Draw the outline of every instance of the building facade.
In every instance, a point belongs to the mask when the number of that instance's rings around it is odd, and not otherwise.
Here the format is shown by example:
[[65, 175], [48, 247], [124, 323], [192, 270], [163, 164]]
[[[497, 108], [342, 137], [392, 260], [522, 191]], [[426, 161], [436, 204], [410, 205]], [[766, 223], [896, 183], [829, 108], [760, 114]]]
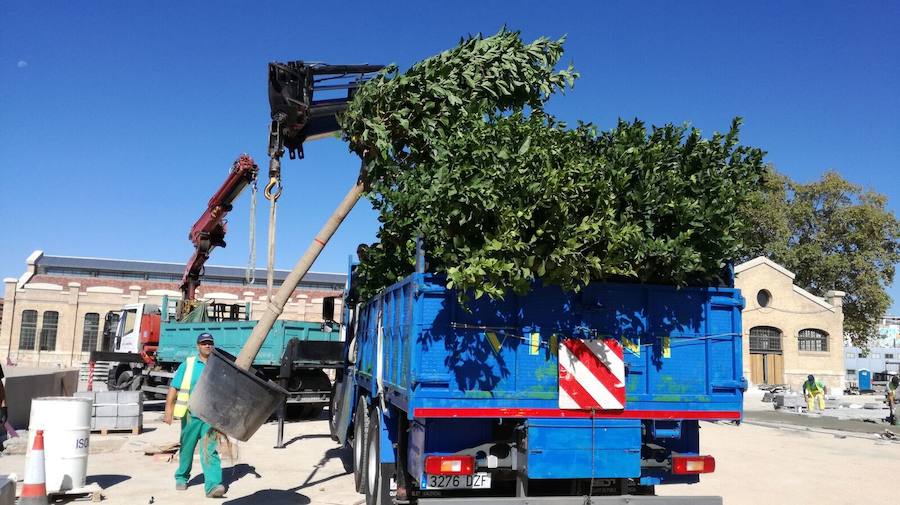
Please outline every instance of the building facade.
[[842, 303], [845, 292], [829, 291], [822, 297], [811, 294], [793, 283], [795, 275], [780, 265], [764, 257], [758, 257], [735, 267], [735, 286], [741, 290], [747, 304], [742, 314], [744, 371], [745, 376], [752, 384], [788, 384], [794, 391], [799, 391], [808, 374], [812, 374], [825, 383], [829, 392], [842, 392], [846, 385], [846, 373], [844, 364]]
[[886, 382], [891, 376], [900, 375], [900, 316], [885, 315], [880, 320], [877, 334], [869, 339], [867, 348], [848, 346], [844, 348], [847, 380], [849, 384], [866, 389], [871, 389], [866, 384]]
[[[52, 367], [76, 367], [86, 360], [91, 350], [105, 350], [101, 331], [107, 312], [121, 310], [125, 304], [142, 303], [160, 304], [163, 296], [180, 300], [180, 287], [183, 264], [45, 255], [42, 251], [35, 251], [26, 261], [26, 271], [18, 278], [6, 278], [0, 323], [0, 352], [5, 352], [7, 361], [25, 366]], [[197, 297], [204, 301], [229, 304], [242, 303], [248, 306], [251, 319], [258, 319], [264, 311], [266, 298], [265, 271], [258, 269], [253, 282], [247, 282], [245, 269], [237, 267], [207, 266]], [[309, 272], [289, 299], [280, 318], [307, 321], [321, 321], [323, 297], [340, 295], [346, 280], [345, 274]], [[289, 272], [276, 270], [275, 283], [278, 287]], [[339, 298], [334, 309], [340, 311]]]

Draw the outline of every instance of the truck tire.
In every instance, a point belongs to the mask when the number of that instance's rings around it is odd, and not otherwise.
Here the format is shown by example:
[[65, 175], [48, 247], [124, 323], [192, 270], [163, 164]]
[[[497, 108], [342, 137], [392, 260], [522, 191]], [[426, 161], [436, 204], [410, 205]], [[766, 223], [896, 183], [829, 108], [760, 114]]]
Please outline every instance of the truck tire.
[[329, 432], [333, 441], [338, 441], [337, 432], [337, 424], [336, 409], [338, 401], [336, 397], [337, 389], [337, 381], [332, 386], [331, 390], [329, 408]]
[[369, 419], [365, 399], [361, 397], [357, 400], [357, 405], [354, 417], [354, 434], [352, 446], [353, 450], [354, 482], [358, 493], [364, 493], [366, 484], [365, 482], [367, 455], [367, 436], [369, 429]]
[[371, 414], [368, 429], [366, 474], [366, 505], [391, 505], [393, 501], [391, 495], [390, 484], [394, 474], [395, 465], [391, 463], [382, 463], [381, 456], [380, 437], [382, 420], [381, 407], [375, 406], [370, 410]]

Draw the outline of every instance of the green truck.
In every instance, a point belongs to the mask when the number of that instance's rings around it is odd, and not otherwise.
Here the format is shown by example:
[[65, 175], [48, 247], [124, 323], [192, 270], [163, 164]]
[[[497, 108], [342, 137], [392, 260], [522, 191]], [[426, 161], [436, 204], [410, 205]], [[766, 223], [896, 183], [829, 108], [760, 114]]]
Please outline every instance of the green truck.
[[[230, 354], [237, 355], [258, 321], [250, 319], [250, 304], [206, 304], [202, 309], [203, 316], [192, 320], [175, 321], [175, 303], [164, 296], [161, 305], [143, 303], [126, 305], [122, 310], [107, 314], [105, 330], [108, 349], [92, 353], [90, 360], [94, 369], [108, 369], [107, 382], [110, 389], [142, 390], [149, 397], [164, 396], [176, 367], [196, 351], [196, 336], [206, 331], [215, 337], [216, 347]], [[334, 298], [324, 298], [323, 322], [278, 320], [269, 332], [253, 365], [270, 379], [280, 384], [291, 393], [287, 406], [298, 409], [300, 417], [315, 418], [330, 401], [332, 384], [328, 371], [341, 366], [342, 336], [340, 325], [333, 321]], [[161, 307], [165, 307], [165, 318]]]

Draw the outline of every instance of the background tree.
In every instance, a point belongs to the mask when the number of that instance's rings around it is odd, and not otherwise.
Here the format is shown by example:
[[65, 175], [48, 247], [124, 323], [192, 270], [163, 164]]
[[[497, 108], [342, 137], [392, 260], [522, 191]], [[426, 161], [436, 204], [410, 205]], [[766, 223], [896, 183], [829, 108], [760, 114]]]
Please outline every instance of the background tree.
[[886, 197], [843, 179], [837, 172], [827, 171], [819, 181], [806, 184], [794, 182], [770, 167], [760, 188], [744, 207], [745, 218], [750, 225], [743, 240], [745, 247], [742, 260], [764, 255], [796, 273], [795, 284], [820, 295], [831, 289], [844, 291], [848, 294], [844, 301], [844, 331], [854, 344], [865, 345], [867, 339], [875, 334], [878, 321], [891, 305], [891, 299], [885, 288], [893, 283], [896, 262], [900, 262], [900, 223], [886, 207]]

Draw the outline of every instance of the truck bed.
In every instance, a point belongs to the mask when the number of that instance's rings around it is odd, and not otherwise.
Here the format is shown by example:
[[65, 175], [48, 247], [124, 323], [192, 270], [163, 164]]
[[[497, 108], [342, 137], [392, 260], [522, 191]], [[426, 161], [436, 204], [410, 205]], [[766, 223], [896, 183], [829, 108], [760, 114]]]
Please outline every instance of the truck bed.
[[[360, 316], [357, 367], [360, 383], [372, 392], [382, 388], [385, 398], [414, 418], [473, 417], [655, 419], [740, 419], [744, 384], [741, 361], [741, 311], [744, 301], [737, 289], [716, 287], [676, 287], [638, 284], [591, 284], [579, 293], [564, 293], [558, 287], [537, 285], [527, 296], [508, 295], [503, 301], [476, 300], [463, 307], [458, 303], [455, 291], [447, 289], [440, 277], [427, 273], [413, 275], [391, 287], [365, 306]], [[559, 341], [569, 338], [614, 340], [623, 346], [626, 378], [625, 409], [616, 410], [567, 410], [559, 408]]]
[[[290, 339], [297, 338], [306, 345], [300, 346], [301, 355], [296, 357], [295, 364], [301, 365], [330, 366], [339, 366], [342, 346], [339, 330], [325, 331], [322, 323], [285, 320], [277, 320], [269, 332], [253, 364], [257, 367], [276, 367], [280, 366], [283, 353]], [[160, 362], [167, 363], [177, 363], [196, 353], [196, 336], [206, 331], [214, 336], [216, 347], [234, 355], [238, 354], [258, 321], [246, 321], [202, 322], [162, 322], [160, 332], [160, 343], [157, 355]]]

